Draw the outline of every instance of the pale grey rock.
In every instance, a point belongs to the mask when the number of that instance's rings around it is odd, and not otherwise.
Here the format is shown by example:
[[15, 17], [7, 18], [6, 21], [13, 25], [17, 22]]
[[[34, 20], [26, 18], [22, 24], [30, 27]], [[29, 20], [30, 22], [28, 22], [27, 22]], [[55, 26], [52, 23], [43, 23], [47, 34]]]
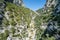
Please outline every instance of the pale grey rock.
[[24, 4], [22, 0], [5, 0], [3, 1], [8, 2], [16, 4], [18, 6], [24, 6]]
[[15, 0], [12, 2], [18, 6], [23, 6], [23, 1], [21, 0]]

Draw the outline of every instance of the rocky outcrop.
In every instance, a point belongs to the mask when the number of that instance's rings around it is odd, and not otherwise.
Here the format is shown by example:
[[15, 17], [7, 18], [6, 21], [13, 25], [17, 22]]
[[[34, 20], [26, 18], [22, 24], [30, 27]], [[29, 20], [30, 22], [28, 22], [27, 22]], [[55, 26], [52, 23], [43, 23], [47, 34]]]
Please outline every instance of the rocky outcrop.
[[18, 6], [24, 6], [23, 1], [21, 0], [3, 0], [6, 2], [10, 2], [16, 4]]
[[23, 1], [21, 0], [15, 0], [12, 2], [18, 6], [24, 6]]
[[[59, 12], [60, 12], [60, 0], [47, 0], [46, 3], [44, 7], [45, 10], [48, 10], [49, 9], [50, 10], [49, 8], [52, 8], [53, 9], [52, 11], [54, 12], [54, 14], [56, 14], [56, 15], [58, 14], [59, 15]], [[53, 10], [54, 10], [54, 11]]]
[[46, 2], [45, 6], [47, 7], [56, 6], [56, 4], [55, 0], [46, 0]]

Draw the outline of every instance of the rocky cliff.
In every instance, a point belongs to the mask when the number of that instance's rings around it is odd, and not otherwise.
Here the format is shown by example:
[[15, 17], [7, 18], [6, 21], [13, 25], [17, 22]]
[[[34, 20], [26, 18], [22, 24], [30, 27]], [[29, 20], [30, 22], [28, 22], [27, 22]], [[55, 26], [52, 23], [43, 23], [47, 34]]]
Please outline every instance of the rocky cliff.
[[[49, 23], [50, 22], [54, 23], [55, 27], [59, 27], [60, 25], [60, 5], [59, 7], [60, 3], [60, 0], [46, 0], [46, 2], [45, 6], [41, 9], [37, 10], [37, 12], [41, 15], [36, 17], [38, 18], [35, 19], [36, 21], [36, 23], [41, 23], [36, 25], [38, 26], [38, 25], [42, 28], [46, 28], [46, 26], [49, 27], [47, 26]], [[48, 40], [56, 40], [53, 38], [47, 38], [49, 39], [45, 39]], [[44, 38], [43, 40], [45, 40]], [[37, 19], [38, 20], [36, 20], [36, 19]], [[41, 24], [41, 25], [40, 26], [40, 24]], [[53, 25], [52, 24], [52, 26], [53, 26]]]
[[24, 6], [24, 4], [22, 0], [2, 0], [5, 2], [10, 2], [16, 4], [18, 6]]

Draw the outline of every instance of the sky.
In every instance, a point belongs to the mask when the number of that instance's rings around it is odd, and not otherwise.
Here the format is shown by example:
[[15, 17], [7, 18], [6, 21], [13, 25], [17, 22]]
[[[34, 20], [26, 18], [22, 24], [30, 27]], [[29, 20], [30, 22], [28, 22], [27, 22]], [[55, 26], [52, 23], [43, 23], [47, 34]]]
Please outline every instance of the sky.
[[35, 11], [36, 10], [40, 8], [43, 8], [46, 2], [46, 0], [23, 0], [25, 6]]

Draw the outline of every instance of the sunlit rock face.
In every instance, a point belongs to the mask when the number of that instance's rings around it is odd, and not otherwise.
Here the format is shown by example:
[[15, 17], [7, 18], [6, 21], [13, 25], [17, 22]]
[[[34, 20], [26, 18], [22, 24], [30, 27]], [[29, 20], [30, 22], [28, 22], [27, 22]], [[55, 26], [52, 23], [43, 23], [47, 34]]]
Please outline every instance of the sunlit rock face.
[[13, 3], [19, 6], [24, 6], [23, 1], [21, 0], [14, 0]]
[[55, 0], [47, 0], [46, 2], [46, 6], [49, 7], [56, 5], [55, 2]]
[[[50, 8], [54, 8], [55, 12], [55, 13], [60, 11], [60, 0], [46, 0], [46, 3], [44, 7], [45, 10], [49, 9]], [[50, 10], [48, 10], [48, 11], [49, 11]]]
[[56, 6], [57, 2], [56, 1], [58, 0], [46, 0], [46, 3], [43, 10], [46, 12], [48, 11], [49, 12], [50, 11]]
[[17, 5], [18, 6], [24, 6], [23, 1], [21, 0], [4, 0], [4, 1], [13, 3]]

